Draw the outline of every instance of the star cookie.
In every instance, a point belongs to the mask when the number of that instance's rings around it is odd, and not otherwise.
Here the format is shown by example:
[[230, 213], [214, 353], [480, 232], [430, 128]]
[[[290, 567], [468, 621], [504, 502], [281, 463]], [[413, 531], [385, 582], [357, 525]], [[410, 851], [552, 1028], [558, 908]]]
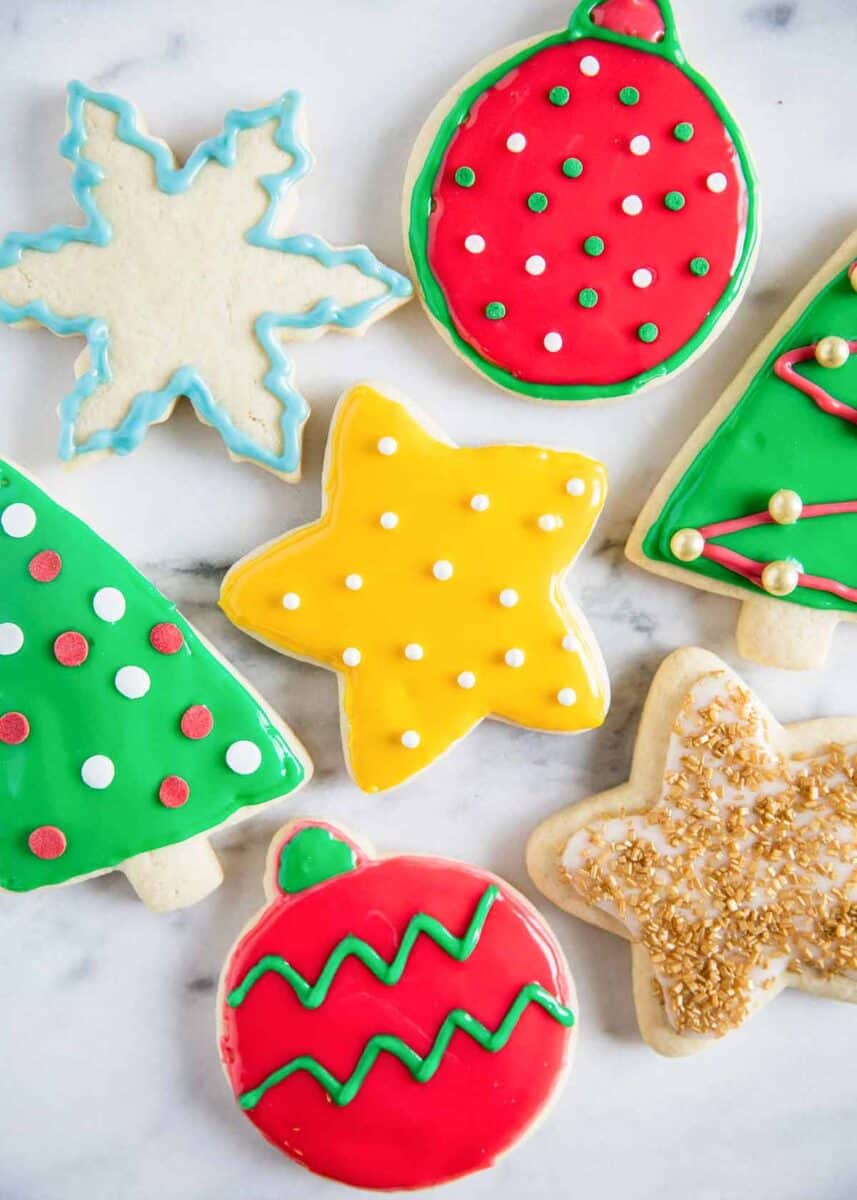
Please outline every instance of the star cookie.
[[326, 458], [322, 517], [251, 554], [233, 567], [224, 581], [221, 604], [231, 621], [273, 648], [339, 672], [345, 751], [354, 779], [365, 792], [392, 788], [423, 769], [488, 715], [545, 732], [575, 732], [601, 725], [608, 707], [608, 686], [602, 661], [585, 621], [564, 593], [563, 577], [589, 535], [606, 497], [606, 474], [602, 465], [581, 455], [529, 446], [457, 447], [430, 429], [411, 405], [360, 384], [344, 395], [335, 414]]
[[658, 1052], [672, 1056], [691, 1054], [733, 1031], [787, 986], [838, 999], [857, 1001], [857, 718], [824, 719], [782, 728], [726, 664], [704, 650], [689, 648], [672, 653], [656, 675], [643, 713], [629, 782], [571, 807], [544, 822], [529, 840], [528, 867], [537, 886], [561, 908], [633, 942], [634, 994], [642, 1036]]
[[127, 101], [76, 82], [68, 87], [68, 128], [59, 149], [73, 169], [72, 190], [85, 218], [83, 225], [59, 225], [37, 234], [10, 233], [0, 244], [0, 320], [11, 325], [40, 324], [56, 334], [82, 336], [87, 343], [76, 364], [77, 384], [61, 403], [60, 458], [67, 460], [98, 452], [130, 453], [152, 425], [168, 419], [179, 397], [187, 396], [200, 420], [218, 430], [232, 458], [252, 461], [289, 479], [299, 478], [301, 433], [310, 409], [294, 385], [294, 370], [282, 342], [314, 339], [331, 329], [356, 334], [409, 298], [412, 285], [362, 246], [337, 249], [313, 234], [284, 235], [296, 207], [296, 186], [313, 167], [304, 139], [301, 96], [291, 91], [261, 109], [228, 112], [221, 133], [198, 145], [180, 167], [166, 144], [147, 135], [137, 112]]

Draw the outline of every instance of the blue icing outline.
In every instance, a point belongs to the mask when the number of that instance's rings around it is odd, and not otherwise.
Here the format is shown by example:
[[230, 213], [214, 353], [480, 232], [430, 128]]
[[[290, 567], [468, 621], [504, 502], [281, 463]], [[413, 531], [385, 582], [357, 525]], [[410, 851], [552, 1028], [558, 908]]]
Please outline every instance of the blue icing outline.
[[115, 430], [99, 429], [85, 443], [74, 445], [74, 426], [84, 402], [102, 385], [113, 379], [109, 359], [110, 333], [106, 320], [93, 316], [61, 317], [41, 299], [16, 307], [0, 299], [0, 320], [10, 325], [31, 319], [59, 336], [84, 335], [91, 365], [61, 402], [60, 458], [68, 461], [81, 454], [109, 449], [118, 454], [130, 453], [179, 396], [187, 396], [199, 416], [218, 431], [231, 452], [282, 473], [292, 474], [300, 468], [301, 430], [310, 409], [294, 385], [294, 365], [275, 336], [278, 329], [356, 328], [373, 317], [379, 308], [412, 294], [411, 281], [380, 262], [365, 245], [337, 250], [315, 235], [275, 237], [270, 231], [285, 193], [310, 172], [314, 159], [297, 132], [297, 118], [303, 98], [298, 91], [288, 91], [270, 105], [253, 110], [231, 110], [225, 117], [222, 133], [200, 143], [181, 167], [176, 167], [168, 146], [140, 132], [134, 107], [121, 98], [74, 81], [68, 85], [68, 130], [59, 145], [60, 154], [73, 165], [72, 192], [86, 220], [82, 226], [55, 225], [38, 234], [11, 233], [0, 242], [0, 269], [17, 264], [26, 250], [54, 253], [75, 242], [105, 247], [113, 238], [110, 224], [98, 208], [94, 191], [104, 178], [103, 168], [82, 156], [87, 139], [83, 118], [85, 103], [92, 103], [116, 114], [119, 139], [151, 156], [158, 188], [169, 195], [187, 191], [201, 169], [212, 159], [227, 169], [236, 163], [239, 132], [276, 120], [275, 144], [293, 159], [287, 170], [258, 178], [271, 199], [261, 219], [243, 235], [250, 244], [277, 252], [312, 257], [325, 269], [351, 264], [365, 276], [382, 282], [387, 290], [379, 296], [343, 307], [332, 296], [320, 300], [312, 309], [301, 313], [264, 312], [255, 320], [254, 331], [271, 364], [263, 379], [265, 388], [283, 404], [281, 423], [283, 446], [280, 456], [262, 449], [234, 425], [228, 414], [218, 405], [200, 373], [190, 365], [176, 370], [163, 390], [137, 393], [126, 417]]

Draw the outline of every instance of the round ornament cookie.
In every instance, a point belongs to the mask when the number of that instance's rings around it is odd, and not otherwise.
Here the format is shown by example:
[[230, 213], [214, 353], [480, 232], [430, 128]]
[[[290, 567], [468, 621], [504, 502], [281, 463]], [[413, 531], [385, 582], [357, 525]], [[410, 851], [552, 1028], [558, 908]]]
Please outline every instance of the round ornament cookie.
[[0, 891], [27, 892], [115, 869], [122, 870], [147, 906], [161, 912], [198, 901], [222, 881], [222, 872], [205, 834], [299, 788], [311, 776], [311, 763], [294, 735], [160, 592], [123, 557], [13, 465], [0, 461], [0, 800]]
[[276, 834], [269, 852], [265, 886], [268, 905], [243, 932], [225, 965], [218, 1004], [221, 1060], [241, 1109], [272, 1144], [309, 1170], [354, 1186], [392, 1190], [428, 1187], [489, 1167], [540, 1119], [560, 1087], [573, 1053], [576, 1000], [572, 978], [556, 941], [535, 909], [508, 884], [483, 870], [451, 860], [411, 855], [377, 859], [339, 829], [326, 823], [296, 821]]
[[478, 65], [436, 108], [419, 136], [406, 176], [404, 215], [407, 243], [424, 304], [442, 334], [466, 361], [499, 386], [531, 398], [556, 401], [588, 401], [629, 394], [662, 381], [688, 364], [720, 330], [746, 288], [758, 243], [759, 220], [754, 169], [739, 129], [718, 94], [684, 59], [668, 0], [582, 0], [565, 30], [511, 47]]

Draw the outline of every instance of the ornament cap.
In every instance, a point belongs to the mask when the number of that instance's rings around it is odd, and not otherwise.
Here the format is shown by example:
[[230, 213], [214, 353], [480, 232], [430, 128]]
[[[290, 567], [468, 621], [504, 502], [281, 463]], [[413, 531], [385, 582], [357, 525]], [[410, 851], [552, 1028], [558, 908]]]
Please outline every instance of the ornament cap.
[[305, 891], [341, 874], [354, 870], [366, 861], [366, 855], [352, 839], [336, 826], [322, 822], [298, 820], [287, 825], [276, 834], [271, 844], [268, 861], [268, 889], [271, 898], [281, 895], [291, 895]]
[[674, 21], [668, 0], [584, 0], [575, 13], [571, 23], [588, 21], [593, 25], [624, 37], [657, 44], [675, 36]]

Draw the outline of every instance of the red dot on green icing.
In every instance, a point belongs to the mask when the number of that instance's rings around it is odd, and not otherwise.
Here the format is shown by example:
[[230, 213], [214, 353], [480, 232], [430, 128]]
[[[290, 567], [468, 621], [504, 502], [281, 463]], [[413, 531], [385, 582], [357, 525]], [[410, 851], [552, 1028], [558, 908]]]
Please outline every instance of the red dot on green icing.
[[507, 310], [505, 305], [502, 302], [494, 301], [487, 304], [485, 308], [485, 314], [488, 319], [493, 321], [502, 319], [506, 316]]
[[180, 721], [181, 732], [188, 738], [192, 740], [199, 740], [205, 738], [212, 730], [214, 723], [213, 717], [209, 709], [204, 705], [192, 705], [183, 714]]
[[529, 195], [527, 202], [529, 209], [535, 213], [543, 213], [547, 209], [549, 204], [548, 197], [542, 192], [534, 192]]
[[44, 550], [33, 556], [28, 565], [29, 574], [35, 582], [46, 583], [51, 582], [57, 578], [62, 568], [62, 559], [57, 552], [50, 550]]
[[562, 165], [562, 170], [564, 175], [569, 178], [579, 178], [583, 172], [583, 163], [579, 158], [573, 157], [566, 158]]
[[685, 196], [679, 191], [675, 190], [667, 193], [664, 198], [664, 206], [671, 211], [680, 211], [685, 207], [686, 201]]
[[640, 99], [640, 92], [636, 87], [630, 86], [625, 86], [620, 89], [618, 96], [621, 103], [626, 106], [634, 106], [638, 104]]
[[190, 786], [181, 776], [171, 775], [164, 778], [159, 786], [158, 797], [161, 804], [168, 808], [179, 808], [186, 803], [190, 795]]
[[476, 174], [472, 167], [464, 165], [458, 168], [455, 172], [454, 177], [455, 181], [460, 187], [469, 188], [475, 184], [476, 180]]
[[62, 830], [55, 826], [41, 826], [32, 831], [28, 838], [28, 845], [30, 850], [35, 857], [45, 860], [53, 860], [63, 855], [67, 846], [67, 840]]
[[81, 666], [87, 658], [89, 653], [89, 644], [84, 635], [76, 631], [66, 631], [55, 639], [53, 647], [54, 656], [60, 665], [71, 668]]
[[18, 745], [27, 740], [30, 732], [30, 725], [26, 716], [20, 712], [12, 711], [3, 714], [0, 718], [0, 743], [8, 745]]
[[169, 655], [177, 653], [183, 647], [184, 639], [181, 631], [174, 623], [159, 623], [152, 628], [149, 635], [150, 644], [158, 653]]
[[570, 99], [570, 92], [567, 87], [560, 85], [551, 88], [548, 95], [550, 103], [558, 107], [562, 107], [568, 104]]
[[656, 341], [659, 336], [660, 331], [658, 325], [653, 322], [646, 322], [641, 324], [637, 331], [639, 340], [645, 343], [652, 343]]
[[582, 288], [578, 294], [578, 301], [581, 306], [588, 309], [593, 308], [598, 304], [599, 296], [597, 290], [593, 288]]

